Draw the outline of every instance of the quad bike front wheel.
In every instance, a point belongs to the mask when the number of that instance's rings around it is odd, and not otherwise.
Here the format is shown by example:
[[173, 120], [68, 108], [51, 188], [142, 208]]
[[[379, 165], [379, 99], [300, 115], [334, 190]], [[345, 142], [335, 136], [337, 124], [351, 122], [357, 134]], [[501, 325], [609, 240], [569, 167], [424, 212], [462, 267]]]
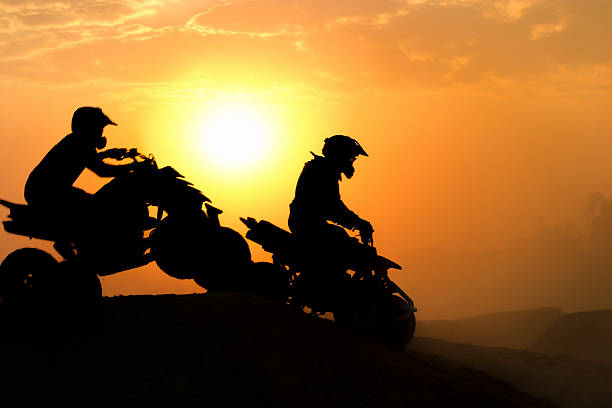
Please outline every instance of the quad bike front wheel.
[[414, 335], [416, 327], [416, 320], [414, 310], [406, 301], [397, 295], [393, 295], [390, 301], [391, 311], [390, 321], [388, 321], [383, 330], [383, 342], [391, 346], [402, 347], [408, 344]]
[[266, 299], [283, 302], [287, 301], [290, 293], [289, 272], [283, 266], [268, 262], [256, 262], [251, 264], [250, 271], [244, 276], [246, 290], [251, 293]]
[[227, 227], [221, 227], [203, 239], [199, 252], [199, 256], [194, 281], [199, 285], [209, 291], [240, 291], [247, 290], [246, 276], [250, 271], [252, 263], [250, 250], [246, 241], [237, 231]]
[[192, 279], [202, 260], [201, 254], [204, 250], [203, 246], [200, 241], [204, 240], [210, 229], [206, 223], [200, 218], [193, 219], [169, 216], [162, 220], [158, 227], [152, 231], [150, 238], [151, 244], [151, 252], [157, 264], [163, 272], [172, 277], [179, 279]]
[[358, 332], [376, 340], [378, 342], [395, 347], [402, 347], [408, 344], [414, 335], [416, 324], [416, 320], [414, 310], [411, 305], [399, 296], [394, 294], [384, 300], [380, 299], [376, 301], [364, 302], [357, 305], [354, 304], [350, 307], [340, 309], [334, 312], [334, 319], [339, 325]]
[[53, 282], [56, 275], [58, 263], [53, 256], [42, 250], [34, 248], [23, 248], [15, 251], [8, 255], [0, 265], [0, 296], [5, 304], [13, 304], [28, 303], [34, 301], [43, 300], [53, 295]]

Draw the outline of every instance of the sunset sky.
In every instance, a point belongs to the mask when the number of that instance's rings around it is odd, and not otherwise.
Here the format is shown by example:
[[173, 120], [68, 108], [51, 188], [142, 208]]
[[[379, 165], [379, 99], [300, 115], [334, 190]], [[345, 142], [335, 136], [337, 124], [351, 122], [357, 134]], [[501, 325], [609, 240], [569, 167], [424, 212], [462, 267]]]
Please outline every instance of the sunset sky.
[[[405, 267], [391, 276], [415, 299], [421, 318], [454, 317], [504, 310], [554, 306], [570, 311], [612, 307], [612, 151], [612, 2], [608, 0], [362, 0], [340, 1], [306, 0], [217, 1], [145, 0], [0, 0], [0, 198], [23, 203], [23, 186], [30, 171], [53, 145], [69, 132], [72, 112], [79, 106], [100, 106], [119, 126], [106, 129], [110, 147], [133, 147], [155, 156], [161, 165], [172, 165], [222, 208], [221, 222], [245, 234], [239, 216], [261, 217], [287, 229], [288, 208], [300, 170], [312, 151], [320, 154], [323, 138], [340, 132], [358, 139], [370, 156], [357, 160], [355, 177], [340, 184], [345, 204], [373, 223], [378, 250]], [[181, 293], [200, 291], [196, 284], [167, 277], [155, 266], [150, 266], [103, 278], [104, 294]], [[23, 245], [50, 248], [48, 244], [0, 233], [0, 258]], [[102, 184], [90, 172], [77, 183], [91, 193]], [[245, 149], [228, 155], [228, 139]], [[255, 259], [267, 259], [252, 245]]]

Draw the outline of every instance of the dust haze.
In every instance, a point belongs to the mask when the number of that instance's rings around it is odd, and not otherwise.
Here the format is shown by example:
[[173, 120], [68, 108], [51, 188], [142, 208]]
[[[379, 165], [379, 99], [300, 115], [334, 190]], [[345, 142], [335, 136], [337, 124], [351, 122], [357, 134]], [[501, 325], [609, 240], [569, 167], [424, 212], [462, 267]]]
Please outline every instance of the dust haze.
[[587, 198], [583, 214], [578, 214], [576, 221], [560, 225], [547, 223], [543, 218], [535, 225], [533, 234], [511, 240], [496, 249], [454, 251], [447, 249], [432, 249], [410, 253], [408, 269], [414, 280], [411, 290], [419, 295], [417, 299], [426, 307], [422, 316], [428, 316], [454, 318], [506, 310], [525, 309], [552, 306], [570, 312], [610, 308], [612, 287], [612, 203], [609, 197], [601, 193], [593, 193]]
[[[556, 307], [568, 312], [612, 307], [609, 227], [609, 203], [612, 196], [612, 125], [610, 110], [612, 105], [611, 2], [603, 0], [580, 2], [566, 0], [382, 1], [321, 2], [266, 0], [255, 2], [223, 2], [216, 6], [190, 1], [132, 3], [116, 9], [116, 2], [103, 0], [97, 5], [50, 8], [43, 0], [1, 7], [0, 91], [9, 97], [0, 99], [0, 198], [23, 203], [23, 185], [32, 167], [68, 132], [70, 115], [78, 105], [101, 106], [120, 126], [107, 132], [111, 147], [136, 147], [155, 156], [160, 164], [174, 166], [224, 210], [223, 223], [245, 234], [238, 217], [254, 216], [285, 227], [296, 180], [310, 150], [320, 152], [322, 139], [338, 132], [357, 138], [371, 156], [357, 163], [355, 177], [340, 186], [344, 202], [374, 225], [377, 248], [405, 268], [391, 277], [418, 302], [420, 319], [453, 318], [507, 310]], [[268, 112], [278, 134], [266, 168], [232, 176], [208, 164], [204, 154], [194, 147], [199, 136], [193, 126], [218, 98], [245, 98]], [[195, 284], [166, 277], [156, 266], [150, 266], [103, 279], [104, 295], [201, 292]], [[21, 246], [35, 246], [49, 251], [49, 245], [1, 233], [0, 259]], [[100, 184], [91, 178], [78, 181], [87, 192], [94, 192]], [[252, 247], [257, 261], [263, 256]]]

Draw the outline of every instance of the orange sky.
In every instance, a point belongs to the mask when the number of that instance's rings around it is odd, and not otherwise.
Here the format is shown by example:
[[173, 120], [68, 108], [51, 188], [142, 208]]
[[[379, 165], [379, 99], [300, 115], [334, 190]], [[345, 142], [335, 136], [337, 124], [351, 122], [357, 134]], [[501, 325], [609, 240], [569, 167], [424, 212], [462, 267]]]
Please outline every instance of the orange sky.
[[[346, 204], [375, 225], [375, 241], [381, 252], [406, 267], [392, 276], [417, 301], [422, 319], [543, 306], [559, 306], [569, 311], [612, 306], [612, 262], [606, 254], [607, 234], [591, 235], [595, 224], [600, 231], [612, 217], [607, 200], [612, 194], [612, 52], [612, 2], [601, 0], [454, 0], [300, 1], [282, 0], [240, 1], [122, 0], [89, 2], [73, 0], [0, 0], [0, 150], [1, 198], [23, 202], [23, 185], [29, 172], [52, 145], [68, 132], [71, 114], [78, 105], [101, 106], [119, 126], [108, 130], [109, 145], [134, 147], [155, 154], [161, 164], [174, 166], [224, 210], [222, 223], [245, 233], [238, 216], [262, 217], [285, 227], [295, 182], [309, 151], [320, 152], [323, 138], [339, 132], [358, 138], [371, 157], [358, 159], [356, 177], [340, 186]], [[242, 103], [255, 108], [267, 126], [269, 149], [253, 166], [229, 168], [210, 160], [201, 145], [203, 122], [222, 103]], [[105, 295], [199, 291], [194, 283], [170, 279], [153, 266], [102, 279]], [[0, 257], [25, 244], [48, 248], [47, 244], [1, 233]], [[584, 216], [591, 194], [601, 192], [597, 216]], [[79, 183], [92, 192], [101, 183], [87, 174]]]

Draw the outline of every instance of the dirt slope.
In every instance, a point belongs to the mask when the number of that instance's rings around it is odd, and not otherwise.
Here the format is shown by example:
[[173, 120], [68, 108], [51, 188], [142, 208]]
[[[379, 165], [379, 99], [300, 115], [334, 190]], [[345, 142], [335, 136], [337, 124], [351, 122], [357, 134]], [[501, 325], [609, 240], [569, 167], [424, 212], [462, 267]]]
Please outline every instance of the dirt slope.
[[550, 354], [561, 354], [583, 359], [587, 359], [612, 365], [612, 309], [566, 314], [553, 325], [536, 341], [528, 349], [532, 351]]
[[[88, 313], [93, 323], [89, 332], [72, 323], [57, 331], [58, 318], [53, 312], [41, 309], [39, 322], [27, 340], [14, 329], [3, 334], [0, 357], [4, 377], [1, 382], [1, 406], [126, 407], [241, 407], [245, 406], [288, 407], [341, 406], [366, 407], [552, 407], [545, 399], [535, 399], [504, 382], [438, 356], [425, 354], [416, 350], [389, 349], [337, 328], [332, 322], [308, 316], [280, 305], [243, 295], [225, 293], [217, 294], [174, 296], [135, 296], [104, 299], [99, 320]], [[2, 327], [9, 327], [9, 319], [5, 310], [0, 316]]]
[[521, 390], [528, 392], [532, 395], [545, 397], [560, 407], [569, 408], [595, 408], [612, 407], [612, 367], [584, 360], [580, 360], [564, 356], [553, 356], [510, 349], [478, 346], [454, 343], [428, 338], [416, 338], [408, 345], [408, 349], [429, 353], [463, 363], [483, 371], [492, 376], [509, 382]]
[[556, 321], [564, 314], [560, 309], [552, 308], [545, 308], [532, 310], [501, 312], [453, 320], [440, 320], [420, 321], [417, 327], [416, 336], [435, 338], [461, 343], [469, 343], [487, 346], [523, 349], [530, 346]]

